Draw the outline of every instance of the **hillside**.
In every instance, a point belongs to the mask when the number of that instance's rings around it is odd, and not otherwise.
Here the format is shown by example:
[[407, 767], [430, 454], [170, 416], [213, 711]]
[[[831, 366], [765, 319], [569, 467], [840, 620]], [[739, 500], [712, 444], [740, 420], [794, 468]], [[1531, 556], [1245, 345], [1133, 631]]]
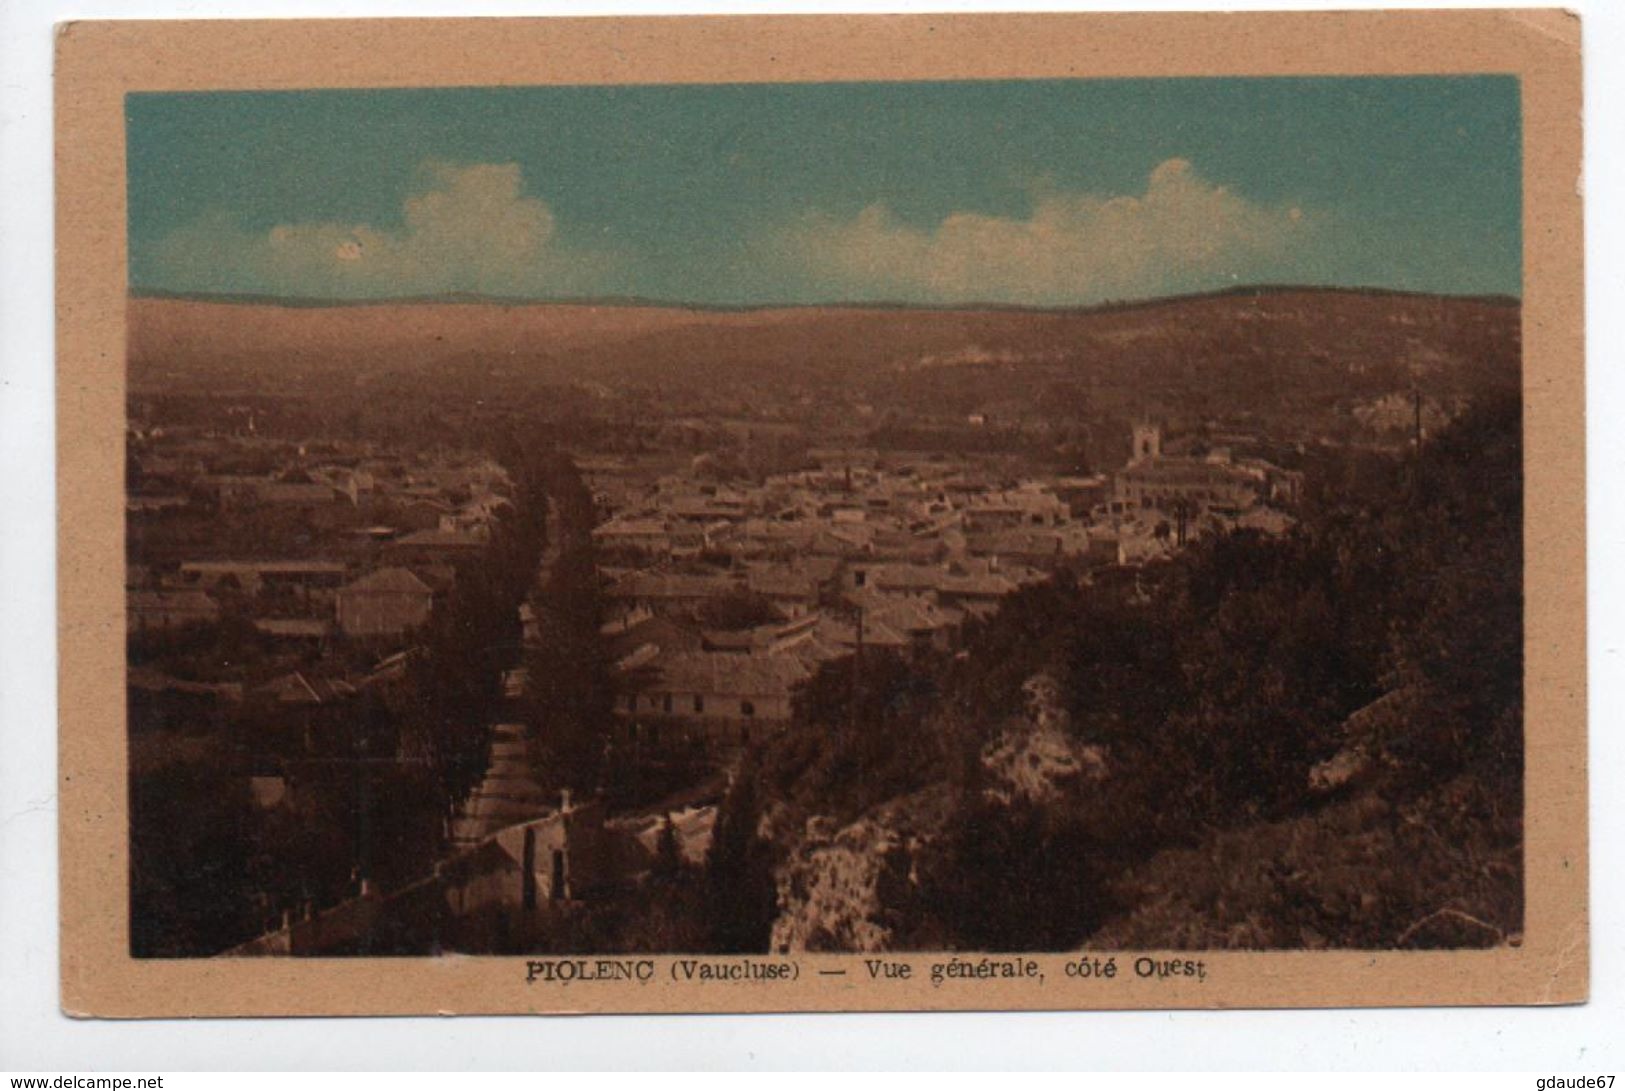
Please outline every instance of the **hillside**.
[[940, 659], [865, 654], [860, 676], [846, 663], [825, 668], [798, 697], [796, 726], [754, 751], [718, 814], [710, 877], [723, 910], [716, 942], [727, 950], [990, 950], [1488, 947], [1519, 942], [1523, 929], [1522, 446], [1518, 398], [1488, 396], [1434, 436], [1422, 455], [1358, 459], [1283, 538], [1244, 531], [1201, 538], [1167, 563], [1137, 570], [1133, 582], [1057, 579], [1006, 598], [999, 612], [968, 632], [962, 655]]
[[462, 387], [482, 375], [541, 384], [586, 381], [695, 391], [841, 394], [956, 413], [1008, 398], [1016, 388], [1029, 408], [1068, 383], [1102, 409], [1128, 398], [1155, 398], [1197, 406], [1217, 398], [1217, 408], [1295, 409], [1378, 397], [1420, 381], [1439, 399], [1517, 382], [1520, 314], [1515, 301], [1283, 287], [1075, 310], [814, 307], [719, 310], [619, 303], [399, 302], [334, 306], [134, 297], [128, 302], [131, 389], [218, 388], [332, 392], [388, 375]]

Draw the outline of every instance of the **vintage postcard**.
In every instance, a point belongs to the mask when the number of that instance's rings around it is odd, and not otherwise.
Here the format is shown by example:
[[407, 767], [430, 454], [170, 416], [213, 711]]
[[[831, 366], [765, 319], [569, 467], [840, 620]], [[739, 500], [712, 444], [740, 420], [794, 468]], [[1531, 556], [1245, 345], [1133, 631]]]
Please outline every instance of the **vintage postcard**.
[[86, 1016], [1098, 1008], [1577, 1003], [1587, 992], [1579, 23], [1545, 12], [80, 23], [60, 28], [57, 67], [63, 1007]]

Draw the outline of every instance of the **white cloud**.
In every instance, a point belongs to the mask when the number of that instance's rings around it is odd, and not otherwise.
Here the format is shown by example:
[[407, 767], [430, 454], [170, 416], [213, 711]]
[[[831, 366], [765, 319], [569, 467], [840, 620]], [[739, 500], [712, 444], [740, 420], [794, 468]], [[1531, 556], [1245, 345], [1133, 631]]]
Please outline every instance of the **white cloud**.
[[[813, 211], [792, 224], [726, 248], [717, 259], [778, 298], [1013, 303], [1059, 305], [1153, 296], [1268, 280], [1290, 280], [1338, 234], [1324, 213], [1255, 202], [1201, 177], [1188, 161], [1175, 158], [1153, 168], [1141, 194], [1118, 196], [1036, 187], [1026, 217], [955, 211], [933, 225], [912, 225], [878, 202], [845, 219]], [[394, 223], [292, 222], [254, 230], [232, 214], [211, 212], [160, 241], [151, 264], [152, 282], [183, 291], [356, 298], [464, 292], [535, 297], [650, 292], [638, 277], [638, 254], [590, 250], [562, 242], [549, 203], [526, 193], [518, 164], [427, 162]], [[660, 239], [648, 239], [643, 261], [657, 260]], [[692, 270], [703, 290], [707, 269]]]
[[224, 213], [209, 214], [163, 239], [157, 255], [163, 283], [187, 290], [317, 296], [380, 296], [464, 292], [523, 295], [590, 291], [608, 264], [604, 255], [566, 248], [556, 239], [554, 214], [544, 200], [523, 194], [520, 168], [515, 164], [458, 165], [431, 161], [422, 166], [417, 190], [403, 202], [400, 226], [389, 228], [339, 223], [290, 223], [255, 232]]
[[873, 204], [846, 221], [815, 213], [764, 243], [763, 252], [778, 261], [797, 264], [808, 279], [854, 298], [947, 302], [981, 301], [1042, 304], [1081, 303], [1194, 290], [1288, 274], [1297, 248], [1315, 228], [1315, 218], [1297, 207], [1260, 205], [1202, 178], [1187, 160], [1174, 158], [1152, 169], [1143, 196], [1114, 196], [1041, 190], [1035, 194], [1031, 215], [1023, 219], [956, 211], [929, 229], [906, 224], [882, 204]]

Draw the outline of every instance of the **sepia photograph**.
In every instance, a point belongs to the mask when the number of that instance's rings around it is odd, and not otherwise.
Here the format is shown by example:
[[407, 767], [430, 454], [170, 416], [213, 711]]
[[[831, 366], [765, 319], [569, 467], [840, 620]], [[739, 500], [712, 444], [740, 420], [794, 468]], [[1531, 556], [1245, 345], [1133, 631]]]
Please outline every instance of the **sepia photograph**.
[[1198, 1004], [1226, 955], [1521, 951], [1530, 923], [1527, 437], [1526, 88], [1518, 73], [1494, 68], [1426, 74], [1212, 74], [538, 81], [128, 88], [121, 101], [121, 413], [122, 547], [122, 957], [139, 964], [404, 963], [486, 955], [544, 1008], [593, 986], [759, 989], [706, 1005], [777, 1006], [768, 989], [896, 987], [907, 1006], [974, 1005], [1023, 989], [1036, 1006], [1108, 1005], [1117, 976]]
[[132, 953], [139, 955], [689, 952], [1476, 946], [1515, 942], [1522, 929], [1519, 98], [1512, 78], [1029, 82], [135, 95], [128, 100], [130, 284], [127, 464]]

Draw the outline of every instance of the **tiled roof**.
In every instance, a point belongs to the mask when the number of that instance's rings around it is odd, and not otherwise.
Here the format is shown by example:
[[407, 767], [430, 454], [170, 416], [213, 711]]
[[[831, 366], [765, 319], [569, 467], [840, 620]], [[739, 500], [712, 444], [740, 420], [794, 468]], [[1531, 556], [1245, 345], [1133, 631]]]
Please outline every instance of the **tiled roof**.
[[431, 592], [431, 588], [413, 572], [405, 568], [392, 566], [378, 569], [348, 584], [340, 593], [349, 594], [426, 594]]
[[815, 580], [810, 574], [781, 567], [752, 568], [747, 574], [747, 584], [751, 591], [765, 595], [812, 597], [816, 591]]
[[[411, 571], [432, 590], [442, 592], [452, 589], [457, 582], [457, 572], [453, 566], [444, 564], [413, 565]], [[523, 603], [521, 609], [525, 608]]]
[[607, 592], [611, 597], [626, 598], [704, 597], [725, 594], [739, 586], [739, 582], [728, 577], [674, 573], [645, 573], [632, 573], [613, 584]]
[[175, 678], [154, 668], [130, 667], [126, 675], [126, 683], [129, 688], [149, 692], [167, 692], [216, 697], [228, 700], [241, 700], [243, 688], [240, 683], [210, 683], [194, 682]]
[[444, 531], [427, 529], [412, 533], [398, 540], [395, 544], [400, 546], [455, 547], [477, 548], [486, 545], [485, 540], [474, 535], [456, 531]]
[[331, 703], [354, 695], [356, 691], [353, 686], [341, 679], [311, 678], [297, 671], [276, 678], [258, 687], [253, 691], [255, 696], [273, 699], [281, 704], [302, 705], [317, 705]]
[[218, 614], [218, 605], [205, 592], [196, 590], [136, 590], [127, 591], [127, 606], [132, 613], [153, 612], [192, 612], [202, 614]]
[[805, 663], [793, 656], [773, 656], [756, 653], [709, 652], [680, 652], [660, 656], [642, 678], [638, 688], [646, 692], [671, 692], [705, 694], [737, 694], [743, 696], [787, 696], [795, 685], [809, 676], [810, 672]]
[[598, 526], [591, 533], [596, 537], [641, 536], [663, 536], [667, 534], [667, 528], [663, 520], [655, 518], [616, 518]]
[[333, 561], [306, 560], [273, 561], [261, 560], [206, 560], [182, 562], [180, 568], [183, 573], [222, 573], [251, 572], [263, 575], [333, 575], [342, 574], [347, 570], [345, 563]]
[[331, 486], [322, 484], [277, 483], [260, 486], [257, 494], [261, 501], [269, 503], [326, 503], [338, 500], [338, 494]]
[[980, 597], [999, 596], [1013, 592], [1016, 588], [1015, 582], [1004, 576], [996, 573], [968, 574], [960, 575], [944, 573], [939, 577], [937, 588], [942, 594], [976, 596]]
[[699, 649], [702, 635], [695, 629], [664, 617], [656, 616], [646, 616], [627, 628], [606, 634], [611, 654], [617, 658], [626, 656], [646, 645], [653, 645], [666, 651], [689, 650]]
[[932, 566], [901, 564], [884, 564], [876, 567], [871, 574], [871, 582], [884, 589], [919, 591], [935, 589], [942, 575], [940, 570]]
[[330, 629], [329, 623], [323, 620], [310, 618], [259, 618], [254, 621], [255, 629], [270, 636], [297, 637], [324, 637]]
[[887, 627], [905, 633], [932, 632], [952, 625], [958, 618], [958, 614], [952, 614], [921, 601], [909, 599], [892, 599], [868, 610], [865, 615], [866, 630], [870, 624]]

